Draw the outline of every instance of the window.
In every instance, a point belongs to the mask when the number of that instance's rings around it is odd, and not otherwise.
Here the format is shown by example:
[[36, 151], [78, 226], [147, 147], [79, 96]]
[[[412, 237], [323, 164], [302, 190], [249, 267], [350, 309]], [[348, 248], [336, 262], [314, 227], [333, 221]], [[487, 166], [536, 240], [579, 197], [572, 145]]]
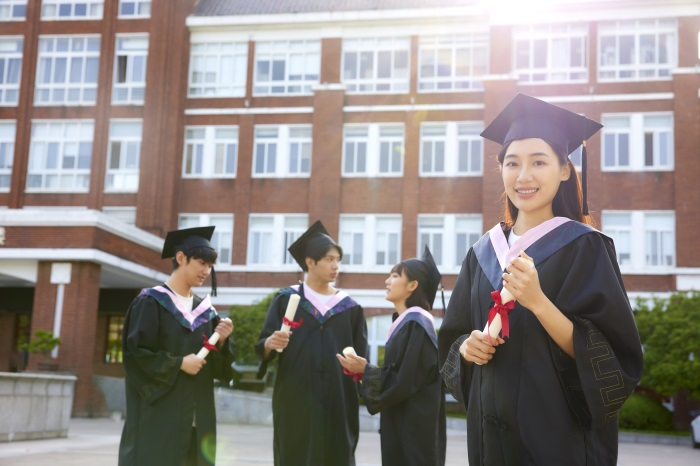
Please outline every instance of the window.
[[121, 364], [123, 361], [122, 346], [122, 336], [125, 317], [120, 315], [108, 315], [107, 346], [105, 354], [105, 363], [112, 364]]
[[421, 37], [419, 49], [419, 61], [418, 92], [478, 90], [484, 89], [482, 77], [488, 73], [489, 38], [487, 34], [474, 34], [470, 35], [426, 37]]
[[378, 93], [383, 92], [400, 93], [409, 91], [409, 70], [410, 40], [406, 38], [375, 38], [373, 39], [348, 39], [343, 41], [342, 76], [342, 82], [346, 85], [347, 93]]
[[149, 39], [147, 35], [142, 36], [117, 36], [116, 44], [114, 78], [113, 93], [112, 100], [114, 104], [143, 104], [146, 82], [146, 69]]
[[587, 53], [588, 31], [586, 25], [561, 25], [547, 26], [537, 25], [517, 29], [513, 34], [514, 48], [514, 70], [518, 75], [520, 81], [533, 83], [540, 82], [586, 82], [588, 78], [587, 61]]
[[17, 105], [18, 101], [21, 75], [23, 38], [4, 38], [0, 40], [0, 105]]
[[248, 46], [247, 42], [228, 42], [202, 43], [194, 42], [195, 36], [191, 45], [188, 97], [245, 97], [246, 89], [247, 61]]
[[42, 0], [42, 10], [41, 19], [51, 19], [101, 19], [103, 15], [103, 6], [104, 0]]
[[0, 192], [9, 192], [11, 185], [11, 181], [14, 153], [14, 146], [16, 127], [16, 123], [13, 121], [4, 121], [0, 120]]
[[309, 177], [311, 167], [312, 133], [312, 125], [279, 126], [257, 125], [255, 129], [255, 139], [253, 167], [253, 177]]
[[446, 123], [421, 123], [421, 139], [420, 170], [421, 176], [457, 176], [482, 175], [483, 144], [480, 136], [483, 126], [481, 122], [460, 123], [454, 122]]
[[120, 0], [119, 5], [119, 12], [118, 16], [121, 18], [128, 17], [141, 17], [145, 18], [150, 17], [151, 9], [151, 0]]
[[602, 211], [603, 232], [614, 239], [618, 262], [623, 272], [627, 273], [646, 270], [651, 271], [675, 266], [675, 213], [663, 211]]
[[108, 156], [105, 186], [105, 192], [137, 192], [139, 181], [139, 168], [142, 133], [142, 120], [131, 120], [129, 121], [112, 121], [110, 125]]
[[344, 126], [343, 163], [343, 176], [350, 177], [383, 177], [402, 176], [403, 172], [404, 148], [404, 128], [402, 124], [377, 124], [361, 125], [349, 124]]
[[136, 207], [106, 206], [102, 208], [103, 213], [111, 218], [113, 218], [128, 225], [135, 225], [136, 221]]
[[27, 0], [3, 0], [0, 4], [0, 21], [17, 21], [26, 19]]
[[437, 215], [427, 214], [418, 216], [418, 240], [417, 257], [422, 255], [425, 245], [429, 247], [437, 265], [447, 270], [458, 270], [466, 256], [468, 250], [482, 235], [482, 218], [480, 214], [468, 215], [459, 215], [451, 214]]
[[100, 36], [83, 36], [77, 37], [61, 36], [59, 37], [41, 37], [39, 45], [38, 70], [36, 80], [35, 103], [41, 105], [61, 104], [70, 105], [92, 105], [96, 103], [100, 45]]
[[367, 317], [367, 334], [369, 351], [368, 360], [369, 363], [382, 367], [384, 360], [385, 350], [387, 335], [392, 322], [392, 315], [380, 315], [378, 316]]
[[400, 261], [401, 249], [401, 236], [402, 220], [400, 215], [340, 215], [340, 243], [344, 251], [342, 263], [351, 266], [381, 266], [382, 270], [392, 266]]
[[308, 215], [304, 214], [251, 214], [249, 219], [248, 234], [247, 264], [261, 266], [279, 266], [287, 264], [292, 264], [298, 268], [296, 263], [286, 249], [307, 229], [308, 221]]
[[210, 242], [218, 254], [217, 260], [216, 264], [231, 264], [232, 259], [233, 229], [234, 219], [233, 215], [219, 214], [181, 214], [179, 217], [179, 229], [209, 226], [216, 226]]
[[236, 174], [238, 143], [238, 126], [207, 126], [203, 127], [186, 127], [185, 132], [183, 171], [183, 178], [234, 178]]
[[285, 94], [311, 94], [313, 85], [319, 82], [320, 58], [320, 40], [299, 40], [295, 41], [265, 42], [255, 43], [255, 72], [253, 94], [258, 95]]
[[26, 192], [88, 192], [94, 134], [94, 122], [90, 120], [54, 120], [52, 121], [33, 121], [32, 126]]
[[643, 114], [617, 114], [603, 115], [602, 120], [604, 126], [602, 134], [603, 150], [602, 162], [604, 171], [649, 171], [672, 170], [674, 166], [673, 121], [673, 113], [655, 113]]
[[598, 77], [599, 81], [635, 80], [671, 78], [671, 72], [677, 65], [677, 44], [678, 26], [675, 19], [657, 19], [659, 20], [625, 21], [599, 24], [599, 56]]

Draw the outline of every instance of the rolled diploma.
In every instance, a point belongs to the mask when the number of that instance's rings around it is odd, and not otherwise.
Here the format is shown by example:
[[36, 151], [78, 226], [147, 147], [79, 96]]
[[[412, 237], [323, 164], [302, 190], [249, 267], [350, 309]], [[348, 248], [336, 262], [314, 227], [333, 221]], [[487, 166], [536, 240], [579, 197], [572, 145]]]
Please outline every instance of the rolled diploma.
[[[295, 316], [298, 305], [301, 297], [297, 294], [292, 294], [290, 296], [284, 317], [290, 322], [294, 321]], [[281, 331], [288, 332], [292, 328], [288, 325], [282, 324]], [[281, 352], [284, 350], [280, 348], [275, 351]]]
[[[209, 344], [214, 345], [218, 342], [220, 338], [220, 334], [218, 332], [214, 332], [208, 341]], [[210, 350], [205, 347], [203, 347], [197, 354], [196, 356], [201, 359], [204, 359], [209, 354]]]
[[352, 355], [357, 356], [357, 355], [353, 347], [349, 346], [342, 350], [343, 355], [347, 357], [347, 356], [351, 354]]
[[[490, 325], [487, 323], [484, 328], [483, 333], [487, 333], [488, 332], [491, 338], [497, 338], [502, 328], [501, 318], [500, 314], [496, 314], [493, 320]], [[509, 302], [514, 300], [513, 296], [507, 289], [503, 288], [500, 293], [502, 305]], [[529, 266], [534, 267], [534, 263], [532, 261], [523, 258]]]

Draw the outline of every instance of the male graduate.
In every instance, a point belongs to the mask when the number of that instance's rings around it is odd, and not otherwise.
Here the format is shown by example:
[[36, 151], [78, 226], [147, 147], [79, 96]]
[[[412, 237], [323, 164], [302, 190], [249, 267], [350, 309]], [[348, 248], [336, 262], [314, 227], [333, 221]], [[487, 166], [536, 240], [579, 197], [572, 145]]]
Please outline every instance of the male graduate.
[[[289, 252], [307, 274], [304, 283], [281, 289], [272, 302], [255, 348], [262, 358], [261, 373], [265, 371], [269, 361], [278, 356], [279, 362], [273, 394], [274, 458], [276, 466], [317, 466], [324, 465], [343, 466], [356, 465], [354, 456], [359, 434], [359, 408], [357, 382], [345, 375], [335, 355], [351, 345], [359, 356], [366, 357], [368, 349], [366, 323], [362, 308], [346, 293], [333, 287], [342, 257], [342, 249], [328, 234], [321, 222], [317, 221], [289, 248]], [[291, 331], [286, 333], [280, 330], [291, 294], [299, 294], [300, 300]]]
[[[229, 319], [220, 319], [208, 296], [203, 299], [193, 293], [192, 288], [201, 285], [212, 272], [212, 291], [215, 295], [216, 282], [213, 267], [218, 254], [210, 242], [215, 226], [172, 231], [167, 234], [161, 258], [173, 258], [173, 272], [165, 285], [143, 290], [131, 304], [127, 312], [123, 332], [123, 359], [126, 376], [127, 413], [119, 450], [119, 466], [201, 466], [214, 464], [216, 455], [216, 419], [213, 386], [214, 378], [226, 383], [231, 380], [234, 344], [229, 338], [234, 326]], [[205, 360], [195, 355], [204, 346], [211, 350]], [[221, 335], [215, 347], [207, 342], [215, 331]]]

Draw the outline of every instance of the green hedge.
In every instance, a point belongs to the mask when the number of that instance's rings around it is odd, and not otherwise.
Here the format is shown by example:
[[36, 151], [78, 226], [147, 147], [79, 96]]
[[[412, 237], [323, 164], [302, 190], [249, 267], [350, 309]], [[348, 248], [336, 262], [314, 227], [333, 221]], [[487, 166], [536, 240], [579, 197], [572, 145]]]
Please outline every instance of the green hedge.
[[633, 393], [623, 407], [619, 415], [619, 420], [620, 428], [629, 429], [659, 431], [673, 431], [672, 413], [665, 408], [661, 403], [653, 399], [638, 393]]
[[232, 334], [237, 346], [236, 363], [239, 365], [255, 365], [259, 364], [260, 360], [254, 349], [254, 345], [257, 340], [264, 323], [268, 308], [276, 293], [273, 293], [259, 302], [255, 303], [251, 306], [232, 306], [228, 313], [229, 318], [233, 321], [234, 329]]

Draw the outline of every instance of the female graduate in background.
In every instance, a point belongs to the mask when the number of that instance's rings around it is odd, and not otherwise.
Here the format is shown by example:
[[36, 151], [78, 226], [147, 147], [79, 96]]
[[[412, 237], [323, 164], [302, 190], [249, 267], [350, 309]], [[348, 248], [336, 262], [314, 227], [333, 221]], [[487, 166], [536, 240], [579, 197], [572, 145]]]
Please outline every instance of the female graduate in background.
[[[590, 226], [585, 195], [568, 155], [583, 143], [583, 182], [585, 187], [585, 141], [603, 126], [583, 116], [519, 93], [484, 131], [481, 136], [503, 145], [498, 157], [506, 196], [505, 221], [488, 232], [469, 250], [454, 288], [439, 335], [440, 360], [447, 389], [467, 408], [469, 465], [616, 465], [618, 446], [618, 412], [641, 378], [643, 361], [638, 332], [617, 263], [612, 240]], [[503, 319], [503, 335], [493, 339], [483, 332], [492, 306]], [[515, 308], [510, 312], [493, 304], [502, 287], [516, 298]]]
[[381, 411], [380, 427], [382, 460], [382, 466], [440, 466], [444, 465], [446, 444], [445, 429], [444, 395], [438, 364], [436, 329], [430, 312], [441, 278], [430, 252], [426, 246], [422, 259], [410, 259], [395, 265], [386, 281], [386, 299], [394, 304], [396, 311], [386, 342], [384, 365], [379, 367], [367, 363], [366, 359], [350, 354], [345, 356], [337, 355], [341, 364], [347, 372], [362, 374], [362, 387], [360, 391], [370, 415]]

